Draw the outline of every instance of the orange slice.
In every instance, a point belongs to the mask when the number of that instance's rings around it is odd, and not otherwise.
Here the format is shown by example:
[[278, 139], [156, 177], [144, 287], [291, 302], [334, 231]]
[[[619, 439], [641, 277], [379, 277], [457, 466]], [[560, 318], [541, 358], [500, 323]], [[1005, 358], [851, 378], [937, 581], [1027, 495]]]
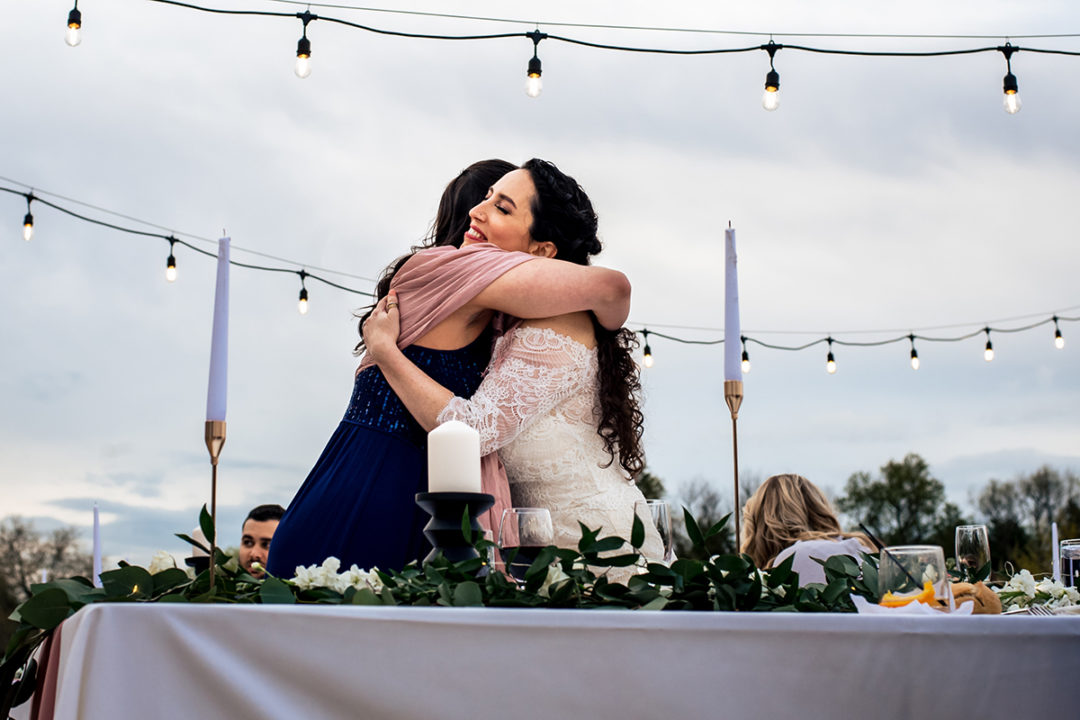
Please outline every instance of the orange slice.
[[924, 588], [921, 592], [914, 594], [899, 596], [887, 591], [878, 604], [885, 607], [900, 607], [905, 606], [914, 601], [920, 602], [926, 604], [934, 604], [935, 596], [935, 591], [931, 582], [924, 582]]

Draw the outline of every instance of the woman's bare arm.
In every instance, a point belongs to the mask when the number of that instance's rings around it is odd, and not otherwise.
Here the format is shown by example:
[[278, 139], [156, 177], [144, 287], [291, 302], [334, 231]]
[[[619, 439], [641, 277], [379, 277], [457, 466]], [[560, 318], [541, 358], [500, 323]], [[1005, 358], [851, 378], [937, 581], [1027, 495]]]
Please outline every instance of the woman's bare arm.
[[470, 303], [473, 307], [493, 309], [521, 318], [545, 318], [586, 310], [593, 311], [601, 325], [614, 331], [624, 324], [629, 314], [631, 287], [624, 273], [607, 268], [580, 265], [552, 258], [538, 258], [521, 264], [506, 272], [478, 294]]

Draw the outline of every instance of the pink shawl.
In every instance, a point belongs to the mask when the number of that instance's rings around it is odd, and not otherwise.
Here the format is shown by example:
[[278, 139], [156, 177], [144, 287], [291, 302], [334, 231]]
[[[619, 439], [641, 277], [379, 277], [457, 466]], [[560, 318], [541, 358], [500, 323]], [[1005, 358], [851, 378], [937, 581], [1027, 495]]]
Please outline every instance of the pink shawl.
[[[427, 249], [417, 252], [395, 275], [391, 285], [401, 299], [399, 348], [404, 348], [414, 343], [454, 312], [463, 306], [504, 273], [535, 257], [521, 252], [507, 252], [489, 243], [478, 243], [459, 248], [448, 246]], [[495, 497], [495, 505], [480, 517], [480, 524], [492, 533], [491, 539], [495, 540], [503, 510], [512, 507], [505, 469], [495, 452], [481, 457], [481, 473], [482, 491]], [[375, 363], [365, 354], [360, 365], [361, 370]]]

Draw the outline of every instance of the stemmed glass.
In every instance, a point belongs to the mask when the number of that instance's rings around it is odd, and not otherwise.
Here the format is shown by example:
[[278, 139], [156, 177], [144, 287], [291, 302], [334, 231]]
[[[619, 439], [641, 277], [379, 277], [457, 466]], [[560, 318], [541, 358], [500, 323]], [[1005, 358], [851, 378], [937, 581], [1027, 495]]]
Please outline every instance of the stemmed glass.
[[957, 568], [963, 581], [974, 582], [977, 576], [990, 561], [990, 556], [987, 527], [983, 525], [962, 525], [955, 528], [955, 553]]
[[666, 565], [670, 564], [674, 558], [672, 528], [669, 505], [666, 501], [650, 499], [636, 502], [634, 510], [636, 515], [641, 519], [645, 526], [647, 535], [650, 528], [655, 528], [661, 541], [663, 549], [663, 558], [645, 557], [650, 561], [659, 561]]
[[506, 508], [501, 518], [498, 543], [500, 550], [502, 561], [507, 564], [507, 570], [511, 576], [520, 581], [524, 580], [526, 572], [543, 548], [554, 544], [554, 535], [550, 512], [545, 508], [523, 508]]
[[913, 545], [882, 548], [879, 565], [879, 590], [883, 600], [887, 592], [900, 604], [909, 601], [917, 600], [948, 611], [951, 605], [951, 587], [946, 573], [943, 549], [939, 546], [922, 546]]

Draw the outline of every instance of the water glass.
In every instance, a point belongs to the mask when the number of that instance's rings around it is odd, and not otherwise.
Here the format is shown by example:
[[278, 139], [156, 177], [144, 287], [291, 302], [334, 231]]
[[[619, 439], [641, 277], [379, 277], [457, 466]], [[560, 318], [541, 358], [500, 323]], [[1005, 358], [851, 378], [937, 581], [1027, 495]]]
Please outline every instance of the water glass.
[[883, 597], [887, 592], [901, 599], [909, 598], [914, 599], [930, 589], [927, 598], [932, 605], [947, 611], [950, 606], [951, 588], [945, 565], [943, 549], [939, 546], [908, 545], [883, 548], [879, 562], [879, 591]]
[[531, 508], [524, 507], [505, 509], [501, 518], [498, 543], [503, 563], [509, 562], [506, 570], [519, 581], [524, 579], [526, 572], [543, 548], [554, 544], [554, 535], [550, 512], [545, 508]]
[[955, 553], [957, 568], [963, 581], [973, 582], [978, 573], [990, 562], [990, 556], [987, 527], [983, 525], [965, 525], [955, 527]]
[[662, 547], [662, 557], [652, 557], [646, 556], [646, 560], [653, 562], [660, 562], [668, 566], [674, 559], [672, 525], [669, 505], [666, 501], [650, 499], [636, 502], [634, 508], [635, 514], [643, 521], [646, 531], [646, 540], [653, 528], [659, 536]]
[[1061, 580], [1065, 586], [1080, 587], [1080, 539], [1069, 539], [1060, 541], [1060, 558]]

